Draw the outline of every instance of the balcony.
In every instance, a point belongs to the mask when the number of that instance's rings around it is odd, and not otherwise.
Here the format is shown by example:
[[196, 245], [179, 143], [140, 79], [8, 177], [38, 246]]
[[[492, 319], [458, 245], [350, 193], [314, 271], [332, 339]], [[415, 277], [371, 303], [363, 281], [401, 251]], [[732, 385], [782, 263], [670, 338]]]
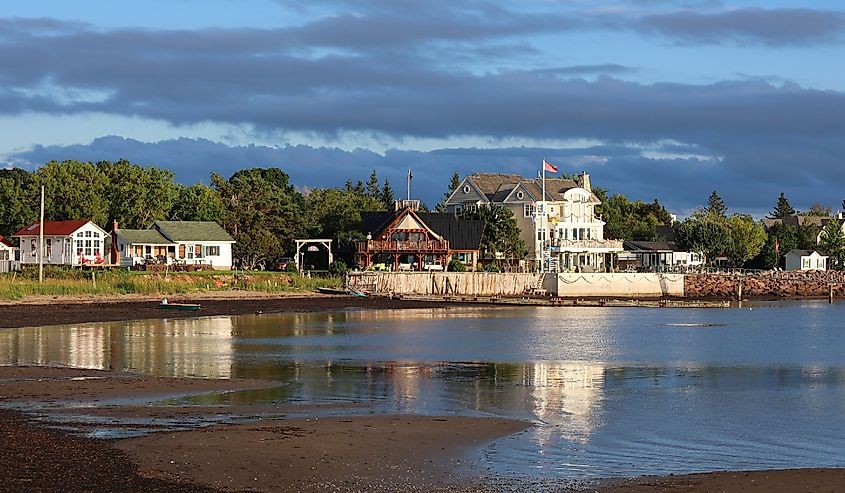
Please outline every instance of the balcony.
[[449, 249], [449, 242], [445, 240], [404, 241], [395, 240], [365, 240], [356, 242], [356, 253], [446, 253]]
[[555, 251], [585, 251], [592, 250], [615, 251], [623, 251], [623, 242], [620, 240], [597, 240], [593, 239], [583, 240], [573, 240], [556, 238], [550, 241], [549, 246]]

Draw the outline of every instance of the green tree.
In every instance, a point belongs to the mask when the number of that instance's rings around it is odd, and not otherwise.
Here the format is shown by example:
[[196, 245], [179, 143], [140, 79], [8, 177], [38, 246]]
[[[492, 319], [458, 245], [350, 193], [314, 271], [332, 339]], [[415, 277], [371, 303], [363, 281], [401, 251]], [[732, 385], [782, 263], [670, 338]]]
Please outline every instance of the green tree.
[[178, 195], [167, 217], [186, 221], [211, 221], [223, 224], [226, 212], [220, 196], [216, 191], [202, 183], [198, 183], [187, 187], [183, 186], [179, 187]]
[[796, 214], [795, 209], [790, 205], [788, 200], [783, 192], [781, 192], [778, 199], [777, 203], [769, 218], [774, 219], [783, 219], [789, 216]]
[[735, 214], [727, 219], [727, 225], [730, 231], [729, 244], [726, 253], [732, 264], [737, 267], [741, 267], [748, 261], [758, 255], [766, 243], [767, 236], [763, 226], [754, 221], [752, 217], [748, 215]]
[[13, 169], [0, 169], [0, 236], [8, 236], [37, 220], [39, 198], [36, 189], [34, 175], [22, 169], [15, 168]]
[[366, 186], [366, 195], [371, 198], [381, 199], [381, 193], [378, 176], [377, 175], [376, 169], [373, 169], [370, 176]]
[[512, 211], [506, 208], [494, 204], [487, 207], [479, 207], [474, 212], [465, 207], [460, 216], [466, 219], [480, 219], [485, 223], [481, 241], [482, 254], [501, 254], [510, 261], [523, 259], [527, 253], [526, 246]]
[[[45, 188], [45, 220], [89, 219], [101, 226], [105, 226], [109, 217], [110, 204], [107, 195], [108, 178], [103, 171], [90, 162], [86, 163], [70, 160], [62, 162], [51, 161], [39, 168], [36, 173], [36, 179], [33, 183], [36, 189], [43, 184]], [[33, 192], [36, 197], [38, 192]]]
[[824, 226], [819, 237], [819, 242], [818, 246], [822, 253], [829, 256], [829, 265], [838, 270], [845, 268], [845, 236], [842, 231], [842, 226], [838, 220], [830, 220]]
[[672, 215], [655, 199], [651, 204], [640, 201], [633, 202], [623, 195], [615, 194], [609, 197], [606, 191], [600, 188], [592, 188], [594, 192], [602, 203], [596, 210], [605, 222], [605, 237], [623, 240], [631, 240], [652, 241], [657, 239], [657, 226], [672, 224]]
[[329, 188], [312, 190], [306, 198], [306, 209], [308, 213], [308, 228], [311, 235], [315, 237], [335, 239], [340, 245], [350, 240], [363, 239], [365, 232], [361, 232], [361, 213], [367, 211], [376, 211], [383, 210], [383, 204], [380, 199], [361, 194], [355, 193], [354, 189], [342, 189]]
[[711, 194], [708, 200], [708, 205], [706, 209], [707, 213], [713, 214], [724, 217], [726, 215], [727, 209], [722, 198], [718, 195], [717, 191], [714, 190]]
[[243, 268], [250, 269], [273, 263], [286, 252], [293, 252], [293, 240], [306, 235], [304, 208], [304, 198], [290, 185], [288, 175], [278, 168], [253, 168], [238, 171], [227, 180], [214, 172], [211, 177], [212, 185], [220, 196], [225, 211], [223, 225], [236, 241], [233, 254]]
[[786, 253], [796, 248], [798, 244], [796, 229], [789, 225], [779, 224], [775, 224], [767, 230], [768, 239], [756, 263], [759, 267], [767, 269], [779, 267], [783, 267], [783, 260]]
[[451, 177], [449, 186], [442, 199], [435, 207], [435, 212], [446, 212], [446, 202], [452, 194], [459, 186], [461, 182], [460, 176], [456, 170]]
[[105, 177], [107, 182], [104, 193], [108, 204], [108, 219], [118, 221], [121, 226], [128, 229], [144, 229], [156, 220], [166, 219], [178, 194], [178, 187], [174, 182], [174, 175], [171, 171], [153, 167], [143, 167], [124, 160], [115, 162], [103, 161], [97, 163], [96, 167]]
[[385, 179], [382, 189], [381, 194], [381, 200], [386, 210], [392, 210], [394, 206], [395, 199], [393, 190], [389, 182]]
[[730, 231], [725, 216], [703, 210], [699, 210], [679, 225], [676, 234], [676, 242], [682, 249], [693, 252], [700, 252], [704, 254], [707, 262], [712, 263], [716, 257], [726, 252], [730, 247]]

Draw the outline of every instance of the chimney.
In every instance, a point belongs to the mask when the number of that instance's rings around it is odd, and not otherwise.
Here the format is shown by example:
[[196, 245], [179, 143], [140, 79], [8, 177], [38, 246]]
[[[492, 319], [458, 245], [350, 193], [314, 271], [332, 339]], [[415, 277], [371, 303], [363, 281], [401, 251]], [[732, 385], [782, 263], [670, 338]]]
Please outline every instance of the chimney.
[[113, 231], [117, 231], [118, 229], [118, 222], [117, 220], [113, 220]]
[[581, 188], [583, 188], [591, 192], [591, 185], [589, 176], [587, 172], [583, 171], [580, 177], [581, 179]]

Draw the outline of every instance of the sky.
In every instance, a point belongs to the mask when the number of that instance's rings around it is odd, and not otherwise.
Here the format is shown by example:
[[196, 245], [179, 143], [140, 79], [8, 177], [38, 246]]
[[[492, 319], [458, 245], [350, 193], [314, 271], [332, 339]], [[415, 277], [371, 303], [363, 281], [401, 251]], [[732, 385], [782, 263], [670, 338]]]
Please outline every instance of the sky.
[[142, 2], [32, 0], [5, 4], [0, 19], [0, 166], [33, 169], [50, 160], [125, 160], [171, 169], [181, 183], [207, 182], [211, 171], [228, 176], [241, 168], [274, 166], [285, 170], [301, 191], [367, 179], [373, 169], [404, 199], [408, 168], [413, 170], [411, 196], [432, 206], [442, 198], [452, 173], [497, 172], [536, 176], [544, 158], [565, 173], [589, 172], [593, 185], [646, 202], [655, 198], [681, 217], [704, 204], [715, 189], [731, 211], [764, 216], [784, 191], [794, 207], [805, 210], [817, 203], [839, 210], [845, 193], [845, 2], [830, 0], [452, 0], [443, 3], [426, 0], [150, 0]]

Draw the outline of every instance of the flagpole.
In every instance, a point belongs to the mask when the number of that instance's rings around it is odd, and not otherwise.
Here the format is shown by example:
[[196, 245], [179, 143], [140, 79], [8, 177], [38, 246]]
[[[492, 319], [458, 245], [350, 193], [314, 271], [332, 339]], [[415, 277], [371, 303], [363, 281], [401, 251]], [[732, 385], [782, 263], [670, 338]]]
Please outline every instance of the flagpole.
[[546, 254], [546, 237], [547, 233], [546, 228], [547, 215], [546, 206], [546, 198], [545, 179], [546, 173], [545, 158], [543, 158], [541, 163], [542, 173], [542, 208], [543, 220], [541, 224], [542, 231], [541, 250], [541, 259], [542, 271], [546, 272], [547, 270], [545, 252]]
[[407, 200], [410, 200], [410, 194], [411, 184], [412, 174], [411, 169], [408, 169], [407, 180]]

